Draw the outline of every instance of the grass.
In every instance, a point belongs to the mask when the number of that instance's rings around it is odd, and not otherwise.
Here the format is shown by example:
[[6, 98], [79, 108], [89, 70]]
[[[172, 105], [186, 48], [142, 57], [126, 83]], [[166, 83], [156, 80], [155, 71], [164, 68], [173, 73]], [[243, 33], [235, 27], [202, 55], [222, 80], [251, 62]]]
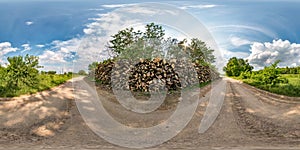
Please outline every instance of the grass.
[[57, 74], [53, 75], [45, 74], [39, 74], [39, 82], [36, 86], [32, 87], [28, 87], [28, 86], [20, 88], [19, 90], [13, 90], [15, 91], [8, 89], [3, 88], [2, 93], [0, 90], [0, 97], [15, 97], [26, 94], [33, 94], [42, 91], [50, 89], [63, 83], [72, 78], [72, 75], [61, 75]]
[[300, 97], [300, 74], [284, 74], [281, 76], [287, 78], [289, 82], [287, 83], [282, 83], [275, 85], [274, 85], [266, 84], [268, 85], [262, 84], [258, 81], [251, 79], [244, 79], [236, 78], [234, 79], [242, 80], [243, 82], [256, 87], [260, 89], [268, 91], [274, 93], [278, 94], [283, 95], [294, 97]]

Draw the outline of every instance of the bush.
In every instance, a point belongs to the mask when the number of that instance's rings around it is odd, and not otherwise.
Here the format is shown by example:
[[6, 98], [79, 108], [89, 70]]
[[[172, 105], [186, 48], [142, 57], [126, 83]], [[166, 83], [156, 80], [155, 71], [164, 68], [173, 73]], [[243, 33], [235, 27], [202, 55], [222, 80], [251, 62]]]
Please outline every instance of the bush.
[[78, 73], [78, 75], [87, 75], [87, 74], [84, 70], [80, 70]]
[[15, 92], [17, 90], [27, 87], [35, 87], [38, 83], [38, 72], [40, 72], [36, 69], [39, 68], [38, 63], [38, 57], [26, 55], [25, 57], [21, 56], [8, 57], [7, 59], [9, 63], [9, 65], [5, 69], [4, 73], [5, 77], [4, 79], [6, 83], [7, 90]]

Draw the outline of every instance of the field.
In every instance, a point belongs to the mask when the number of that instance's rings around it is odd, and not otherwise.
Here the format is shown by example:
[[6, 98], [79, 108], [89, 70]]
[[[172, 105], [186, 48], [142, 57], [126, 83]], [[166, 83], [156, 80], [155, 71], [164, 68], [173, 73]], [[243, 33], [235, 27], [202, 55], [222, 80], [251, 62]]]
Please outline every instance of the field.
[[300, 74], [282, 74], [281, 76], [287, 79], [288, 81], [288, 83], [281, 83], [276, 85], [272, 85], [268, 84], [266, 85], [258, 84], [260, 83], [252, 79], [240, 79], [244, 82], [248, 84], [264, 90], [274, 93], [282, 95], [290, 96], [295, 97], [300, 97]]

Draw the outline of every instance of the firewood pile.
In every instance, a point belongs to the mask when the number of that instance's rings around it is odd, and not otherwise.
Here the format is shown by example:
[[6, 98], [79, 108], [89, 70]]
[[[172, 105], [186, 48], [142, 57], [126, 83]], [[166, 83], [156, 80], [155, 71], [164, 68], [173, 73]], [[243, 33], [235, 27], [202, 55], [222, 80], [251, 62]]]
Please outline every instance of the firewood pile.
[[110, 86], [111, 84], [115, 87], [125, 89], [129, 89], [133, 91], [144, 91], [148, 92], [150, 87], [153, 85], [161, 86], [153, 90], [164, 88], [171, 90], [177, 90], [187, 85], [191, 85], [197, 83], [204, 83], [212, 80], [219, 77], [217, 72], [211, 70], [209, 66], [202, 66], [198, 64], [186, 65], [182, 60], [172, 59], [168, 60], [157, 58], [152, 60], [145, 59], [141, 59], [135, 63], [131, 63], [127, 61], [117, 61], [109, 60], [104, 63], [100, 63], [95, 71], [95, 79], [102, 84]]

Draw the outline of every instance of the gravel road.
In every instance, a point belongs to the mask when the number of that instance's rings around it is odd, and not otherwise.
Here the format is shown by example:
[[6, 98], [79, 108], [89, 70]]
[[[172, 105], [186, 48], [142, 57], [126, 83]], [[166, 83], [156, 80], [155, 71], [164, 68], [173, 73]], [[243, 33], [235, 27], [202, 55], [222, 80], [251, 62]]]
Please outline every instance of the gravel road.
[[[170, 140], [162, 144], [148, 149], [300, 149], [300, 98], [292, 98], [280, 96], [262, 91], [232, 79], [226, 78], [222, 78], [227, 81], [226, 88], [225, 99], [219, 114], [213, 124], [205, 133], [198, 133], [199, 126], [208, 104], [210, 96], [211, 86], [209, 85], [201, 89], [201, 98], [195, 114], [185, 128], [176, 136]], [[0, 149], [127, 149], [125, 148], [111, 144], [97, 135], [90, 129], [81, 116], [76, 105], [74, 98], [74, 93], [88, 96], [88, 91], [84, 89], [86, 85], [91, 85], [93, 82], [86, 82], [83, 77], [79, 77], [51, 90], [10, 99], [0, 99]], [[152, 113], [142, 114], [133, 113], [123, 108], [117, 101], [111, 91], [97, 87], [97, 93], [101, 98], [103, 106], [110, 115], [117, 121], [127, 126], [137, 128], [145, 127], [150, 127], [161, 123], [170, 117], [176, 108], [177, 104], [177, 96], [168, 96], [166, 101], [169, 101]]]

